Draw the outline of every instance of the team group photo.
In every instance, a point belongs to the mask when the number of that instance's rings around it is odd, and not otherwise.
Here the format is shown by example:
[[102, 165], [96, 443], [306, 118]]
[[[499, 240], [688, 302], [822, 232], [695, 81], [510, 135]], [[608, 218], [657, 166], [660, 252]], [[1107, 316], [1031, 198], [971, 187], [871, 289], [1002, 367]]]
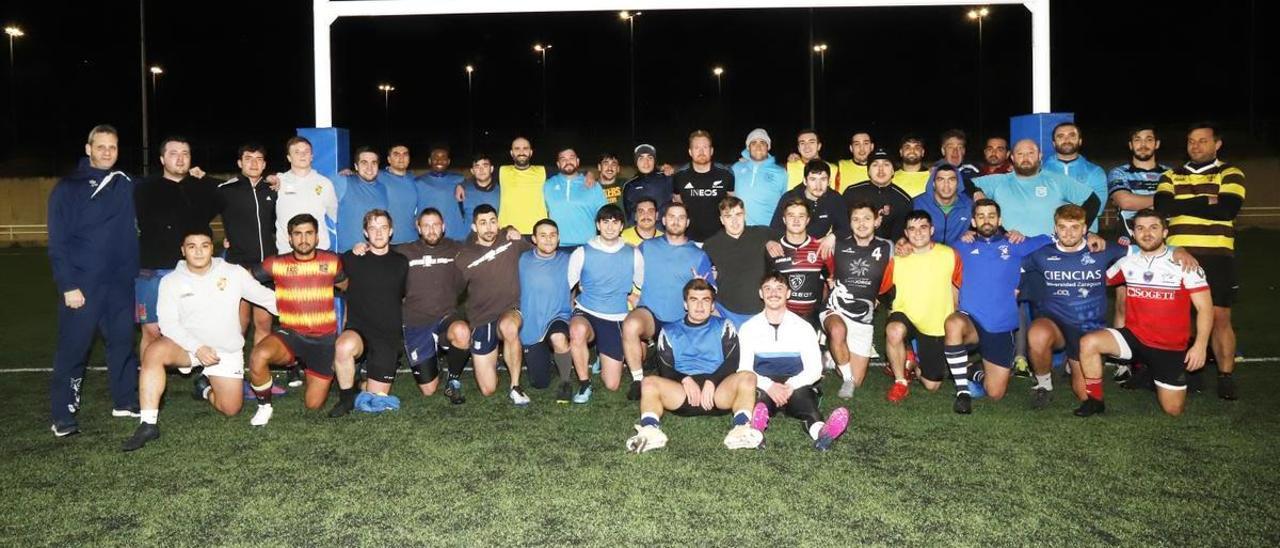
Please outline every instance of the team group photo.
[[[50, 7], [23, 6], [8, 29], [12, 136], [0, 174], [7, 236], [2, 382], [8, 403], [10, 538], [50, 544], [511, 545], [585, 544], [1272, 545], [1280, 535], [1265, 509], [1278, 501], [1276, 368], [1274, 249], [1279, 208], [1275, 97], [1266, 100], [1265, 47], [1249, 29], [1262, 14], [1250, 2], [1221, 6], [1208, 17], [1246, 29], [1226, 47], [1247, 90], [1197, 92], [1200, 75], [1151, 93], [1135, 82], [1106, 90], [1083, 86], [1080, 57], [1102, 54], [1086, 41], [1084, 6], [1040, 0], [1007, 6], [880, 7], [894, 2], [742, 9], [735, 1], [629, 11], [523, 14], [499, 6], [320, 0], [296, 4], [316, 19], [270, 7], [270, 21], [293, 19], [305, 77], [293, 83], [262, 69], [289, 34], [232, 31], [225, 51], [169, 28], [188, 20], [231, 21], [231, 6], [170, 7], [145, 2], [87, 10], [123, 26], [98, 57], [18, 27], [50, 21]], [[912, 22], [956, 50], [952, 69], [913, 67], [839, 28]], [[85, 55], [80, 81], [135, 110], [78, 103], [38, 132], [35, 84], [60, 64]], [[1115, 15], [1195, 26], [1192, 11], [1132, 5]], [[700, 46], [662, 42], [730, 37], [755, 52], [711, 53], [709, 78]], [[401, 44], [420, 33], [447, 48], [410, 63]], [[779, 81], [767, 68], [796, 63], [776, 48], [796, 41], [810, 61]], [[524, 24], [535, 24], [532, 55], [504, 50]], [[137, 110], [138, 15], [144, 24], [141, 126]], [[303, 101], [288, 116], [266, 114], [283, 91]], [[254, 63], [229, 72], [224, 60], [253, 51]], [[1137, 58], [1116, 39], [1117, 68]], [[118, 78], [93, 67], [117, 56]], [[1054, 51], [1027, 46], [1048, 36], [1052, 20]]]

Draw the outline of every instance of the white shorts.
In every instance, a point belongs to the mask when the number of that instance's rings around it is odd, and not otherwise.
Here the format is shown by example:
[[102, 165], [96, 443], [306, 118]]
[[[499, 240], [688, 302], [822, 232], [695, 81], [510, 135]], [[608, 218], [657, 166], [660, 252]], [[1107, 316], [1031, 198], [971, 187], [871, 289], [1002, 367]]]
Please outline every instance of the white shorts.
[[[203, 374], [207, 376], [232, 378], [241, 379], [244, 377], [244, 359], [242, 354], [238, 352], [234, 353], [227, 353], [219, 352], [218, 356], [220, 360], [217, 364], [210, 366], [204, 366]], [[196, 357], [195, 353], [188, 352], [188, 356], [192, 367], [200, 364], [200, 360]], [[185, 370], [190, 370], [190, 368], [180, 368], [180, 371]]]
[[876, 356], [873, 346], [873, 339], [874, 329], [872, 325], [852, 321], [848, 318], [836, 312], [829, 310], [825, 310], [820, 313], [820, 319], [824, 326], [828, 317], [833, 316], [839, 317], [843, 321], [846, 328], [846, 343], [851, 353], [862, 357], [871, 358]]

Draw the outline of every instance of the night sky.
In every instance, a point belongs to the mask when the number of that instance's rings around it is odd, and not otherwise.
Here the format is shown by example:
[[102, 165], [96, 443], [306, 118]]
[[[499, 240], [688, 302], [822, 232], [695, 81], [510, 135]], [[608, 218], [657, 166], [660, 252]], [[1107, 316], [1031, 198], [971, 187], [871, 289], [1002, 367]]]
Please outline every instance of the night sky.
[[[975, 134], [1007, 133], [1007, 116], [1030, 112], [1030, 15], [1022, 6], [995, 6], [984, 24], [981, 78], [978, 67], [978, 30], [960, 8], [801, 9], [646, 12], [636, 19], [637, 140], [658, 145], [660, 159], [683, 160], [683, 139], [692, 129], [707, 128], [717, 135], [719, 161], [733, 160], [750, 128], [766, 127], [774, 137], [774, 154], [786, 155], [796, 131], [808, 125], [808, 74], [810, 21], [816, 41], [828, 44], [825, 72], [817, 74], [817, 127], [826, 139], [825, 157], [846, 157], [847, 138], [854, 128], [867, 128], [892, 151], [903, 132], [923, 134], [932, 159], [937, 154], [937, 133], [955, 125]], [[534, 136], [536, 160], [550, 162], [554, 147], [573, 145], [588, 159], [608, 150], [628, 158], [632, 142], [628, 117], [628, 26], [613, 12], [588, 13], [340, 19], [333, 27], [335, 125], [351, 129], [352, 145], [405, 141], [415, 148], [415, 166], [425, 162], [427, 144], [449, 143], [459, 156], [469, 154], [466, 64], [476, 65], [472, 98], [477, 150], [502, 156], [516, 132]], [[1150, 120], [1175, 133], [1189, 121], [1207, 117], [1224, 124], [1236, 147], [1274, 151], [1278, 129], [1277, 44], [1265, 24], [1277, 11], [1269, 2], [1197, 2], [1194, 9], [1163, 2], [1095, 2], [1057, 0], [1053, 4], [1053, 109], [1076, 112], [1089, 147], [1122, 146], [1125, 125]], [[147, 2], [147, 63], [163, 66], [153, 104], [153, 134], [180, 133], [192, 140], [196, 163], [214, 170], [233, 170], [235, 146], [250, 139], [266, 143], [273, 166], [283, 167], [282, 143], [295, 128], [313, 125], [311, 1]], [[28, 33], [16, 43], [16, 75], [5, 62], [3, 95], [5, 131], [0, 176], [62, 172], [78, 158], [85, 133], [95, 123], [113, 123], [123, 132], [121, 166], [136, 170], [141, 160], [138, 2], [22, 1], [0, 7], [0, 18]], [[547, 132], [540, 121], [542, 70], [532, 44], [549, 43]], [[392, 83], [389, 129], [384, 121], [382, 82]], [[724, 66], [723, 97], [718, 99], [712, 66]], [[985, 109], [979, 121], [979, 92]]]

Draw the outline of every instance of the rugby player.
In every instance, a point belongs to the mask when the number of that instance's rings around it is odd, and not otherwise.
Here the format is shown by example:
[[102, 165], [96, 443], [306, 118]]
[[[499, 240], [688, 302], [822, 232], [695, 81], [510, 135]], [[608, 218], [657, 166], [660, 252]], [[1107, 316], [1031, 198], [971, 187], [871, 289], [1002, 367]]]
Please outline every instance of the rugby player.
[[339, 205], [336, 218], [337, 236], [334, 250], [341, 253], [349, 251], [357, 244], [365, 241], [364, 228], [365, 213], [375, 209], [386, 210], [388, 202], [387, 187], [379, 177], [379, 156], [371, 147], [363, 146], [355, 150], [355, 174], [340, 176], [333, 182]]
[[357, 358], [363, 362], [366, 378], [365, 394], [350, 398], [346, 391], [329, 413], [330, 418], [344, 416], [356, 407], [356, 399], [386, 398], [396, 373], [402, 342], [402, 303], [406, 290], [406, 279], [409, 267], [405, 256], [391, 250], [394, 227], [391, 214], [383, 209], [371, 209], [364, 215], [363, 223], [368, 252], [360, 256], [349, 250], [340, 258], [349, 283], [343, 295], [346, 303], [346, 322], [343, 330], [336, 340], [334, 369], [341, 389], [355, 384]]
[[[497, 389], [498, 346], [501, 341], [503, 355], [510, 378], [509, 398], [516, 406], [526, 406], [530, 401], [519, 382], [523, 355], [519, 336], [520, 324], [520, 285], [518, 269], [520, 255], [533, 247], [512, 227], [500, 232], [497, 212], [486, 204], [480, 204], [473, 212], [472, 228], [476, 239], [464, 246], [455, 259], [454, 265], [461, 273], [464, 287], [467, 291], [466, 316], [471, 328], [471, 344], [472, 364], [481, 393], [486, 396], [492, 395]], [[507, 235], [500, 241], [500, 233]]]
[[662, 235], [662, 231], [658, 229], [657, 223], [658, 215], [658, 202], [646, 196], [642, 196], [636, 200], [634, 209], [626, 213], [631, 214], [632, 225], [623, 230], [621, 237], [626, 243], [638, 247], [644, 241]]
[[460, 272], [455, 266], [455, 259], [462, 247], [458, 242], [444, 237], [446, 227], [442, 215], [435, 208], [426, 208], [417, 215], [417, 227], [420, 238], [414, 242], [393, 247], [394, 251], [409, 259], [405, 296], [402, 308], [405, 351], [410, 368], [422, 394], [428, 396], [434, 394], [439, 384], [437, 351], [444, 346], [447, 366], [445, 396], [455, 405], [465, 403], [460, 378], [467, 360], [471, 332], [467, 321], [461, 318], [457, 309], [463, 281]]
[[[551, 385], [550, 369], [553, 361], [561, 381], [556, 400], [560, 403], [569, 403], [575, 392], [570, 380], [573, 367], [569, 344], [569, 323], [572, 312], [569, 271], [570, 253], [558, 249], [560, 241], [558, 224], [550, 219], [543, 219], [534, 224], [534, 247], [519, 256], [519, 313], [516, 318], [519, 326], [519, 335], [532, 386], [541, 389]], [[578, 377], [579, 385], [589, 385], [589, 376], [581, 373]]]
[[[640, 298], [632, 290], [644, 286], [644, 259], [640, 251], [620, 238], [624, 222], [622, 211], [617, 205], [606, 205], [596, 213], [596, 227], [600, 234], [572, 252], [568, 272], [569, 285], [579, 289], [576, 301], [577, 305], [569, 324], [570, 348], [574, 368], [580, 379], [586, 378], [573, 396], [573, 403], [584, 404], [589, 401], [592, 390], [588, 375], [589, 345], [595, 343], [601, 366], [600, 375], [606, 389], [616, 391], [620, 386], [624, 361], [622, 338], [622, 326], [630, 306]], [[651, 205], [652, 201], [645, 198], [642, 203]]]
[[626, 447], [630, 452], [640, 453], [664, 447], [668, 438], [661, 428], [661, 417], [666, 410], [684, 416], [733, 413], [732, 427], [723, 443], [730, 449], [757, 448], [763, 440], [763, 434], [750, 426], [750, 414], [755, 403], [757, 377], [755, 373], [739, 370], [738, 337], [730, 322], [713, 314], [715, 289], [705, 279], [693, 278], [683, 285], [684, 317], [665, 325], [658, 337], [659, 374], [644, 378], [640, 405], [641, 417], [635, 428], [638, 433], [627, 440]]
[[313, 150], [310, 141], [300, 136], [294, 136], [287, 141], [286, 148], [290, 170], [276, 175], [279, 181], [276, 209], [276, 249], [282, 254], [288, 251], [292, 236], [287, 223], [297, 215], [305, 213], [323, 224], [317, 230], [315, 248], [323, 250], [333, 249], [329, 224], [336, 221], [338, 213], [338, 200], [332, 181], [312, 168]]
[[1042, 235], [1021, 239], [1015, 244], [1001, 225], [1001, 207], [993, 200], [984, 198], [974, 201], [971, 212], [972, 225], [977, 236], [959, 239], [950, 243], [961, 259], [965, 276], [959, 290], [959, 310], [949, 315], [945, 323], [944, 351], [949, 369], [956, 382], [957, 392], [954, 411], [961, 414], [971, 413], [972, 392], [969, 388], [968, 358], [970, 347], [977, 346], [982, 358], [982, 370], [973, 374], [972, 380], [982, 385], [983, 391], [994, 400], [1003, 399], [1013, 367], [1018, 325], [1016, 296], [1021, 278], [1021, 264], [1024, 257], [1052, 242], [1050, 236]]
[[[917, 210], [907, 214], [905, 234], [910, 253], [897, 255], [887, 274], [897, 292], [885, 328], [887, 353], [895, 381], [887, 395], [889, 401], [898, 403], [910, 395], [906, 374], [906, 359], [909, 346], [915, 340], [921, 382], [927, 391], [937, 391], [947, 373], [943, 350], [946, 318], [955, 311], [963, 268], [959, 255], [951, 248], [932, 240], [934, 227], [928, 212]], [[967, 385], [967, 377], [960, 375], [954, 378], [958, 391]]]
[[759, 296], [759, 279], [765, 274], [767, 265], [764, 258], [765, 244], [778, 238], [776, 231], [767, 226], [747, 225], [744, 201], [736, 196], [727, 196], [721, 200], [719, 206], [722, 229], [708, 239], [702, 247], [711, 260], [716, 272], [717, 297], [716, 301], [718, 314], [727, 319], [737, 328], [763, 309]]
[[244, 339], [238, 320], [241, 300], [251, 302], [272, 314], [276, 313], [274, 293], [256, 280], [243, 268], [214, 257], [215, 247], [207, 227], [196, 227], [188, 230], [181, 247], [182, 260], [176, 264], [174, 271], [161, 279], [158, 294], [157, 314], [162, 337], [151, 344], [143, 358], [139, 375], [140, 423], [132, 436], [123, 443], [122, 448], [125, 452], [137, 450], [161, 435], [157, 423], [160, 404], [166, 385], [166, 368], [189, 369], [195, 366], [204, 366], [194, 388], [193, 398], [205, 400], [222, 415], [233, 416], [239, 412], [243, 403]]
[[830, 353], [842, 378], [842, 385], [837, 395], [844, 399], [852, 398], [855, 388], [863, 383], [869, 361], [873, 354], [873, 319], [879, 296], [890, 288], [894, 248], [891, 241], [875, 236], [875, 231], [880, 222], [879, 209], [866, 202], [857, 202], [850, 207], [851, 235], [837, 239], [833, 254], [827, 260], [831, 286], [825, 309], [820, 314]]
[[[1169, 232], [1167, 221], [1154, 210], [1146, 209], [1136, 213], [1133, 219], [1135, 240], [1141, 252], [1123, 257], [1107, 270], [1107, 285], [1125, 285], [1127, 326], [1122, 328], [1093, 331], [1080, 340], [1080, 361], [1087, 398], [1073, 413], [1084, 418], [1104, 411], [1102, 376], [1102, 355], [1108, 355], [1125, 359], [1136, 358], [1149, 367], [1155, 383], [1158, 400], [1163, 411], [1170, 415], [1180, 415], [1185, 407], [1187, 374], [1203, 368], [1215, 318], [1210, 290], [1202, 270], [1185, 271], [1173, 260], [1172, 251], [1164, 242]], [[1194, 342], [1188, 347], [1193, 332], [1190, 322], [1192, 307], [1195, 311]]]
[[[289, 232], [288, 253], [267, 257], [253, 275], [261, 282], [274, 282], [277, 308], [279, 312], [280, 328], [255, 345], [250, 355], [250, 383], [259, 405], [249, 424], [264, 427], [273, 415], [271, 366], [293, 366], [297, 361], [305, 366], [304, 406], [312, 410], [321, 408], [327, 398], [334, 374], [334, 347], [337, 335], [337, 320], [334, 302], [334, 288], [345, 289], [348, 285], [339, 255], [317, 248], [319, 223], [314, 216], [304, 213], [293, 216], [287, 223]], [[342, 387], [341, 397], [354, 398], [356, 388], [352, 386]]]
[[765, 304], [764, 311], [745, 322], [739, 334], [739, 372], [749, 371], [756, 375], [757, 402], [753, 411], [752, 428], [763, 433], [768, 427], [770, 418], [779, 412], [801, 420], [805, 432], [814, 442], [814, 448], [824, 452], [845, 431], [848, 421], [848, 409], [839, 406], [823, 421], [820, 411], [822, 365], [818, 337], [807, 322], [787, 309], [789, 289], [786, 277], [776, 272], [764, 275], [759, 287], [759, 295]]
[[687, 210], [684, 204], [674, 201], [667, 204], [663, 216], [666, 232], [661, 236], [642, 242], [639, 248], [644, 260], [643, 277], [644, 285], [635, 309], [628, 313], [623, 323], [622, 340], [625, 360], [633, 380], [628, 392], [628, 400], [640, 400], [646, 342], [658, 339], [665, 324], [680, 321], [682, 314], [680, 307], [682, 287], [693, 278], [714, 279], [710, 259], [701, 248], [687, 237], [685, 231], [689, 223]]
[[788, 309], [799, 316], [817, 330], [820, 323], [818, 317], [828, 275], [828, 265], [819, 256], [820, 241], [806, 232], [811, 216], [810, 202], [797, 198], [783, 204], [783, 218], [786, 231], [780, 241], [783, 253], [770, 259], [770, 268], [787, 278], [790, 289], [787, 305]]

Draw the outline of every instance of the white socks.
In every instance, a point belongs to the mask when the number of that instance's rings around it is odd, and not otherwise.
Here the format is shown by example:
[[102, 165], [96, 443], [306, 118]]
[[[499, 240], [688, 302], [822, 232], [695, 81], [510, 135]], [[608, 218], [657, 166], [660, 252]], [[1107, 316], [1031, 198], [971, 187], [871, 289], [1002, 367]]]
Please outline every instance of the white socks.
[[140, 419], [141, 423], [156, 425], [158, 418], [158, 409], [142, 409], [140, 412]]

